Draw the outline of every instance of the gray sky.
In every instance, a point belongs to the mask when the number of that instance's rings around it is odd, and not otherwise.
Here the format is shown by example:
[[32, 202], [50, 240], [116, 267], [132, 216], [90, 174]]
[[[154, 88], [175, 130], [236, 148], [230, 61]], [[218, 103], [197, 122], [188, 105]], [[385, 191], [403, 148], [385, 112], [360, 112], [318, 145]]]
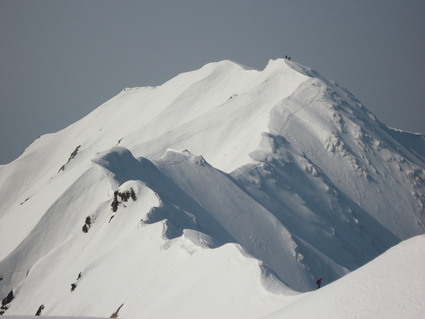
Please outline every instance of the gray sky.
[[186, 0], [153, 1], [109, 0], [0, 0], [0, 164], [5, 164], [18, 157], [23, 150], [40, 135], [57, 131], [78, 120], [126, 87], [159, 85], [180, 73], [196, 69], [207, 63], [227, 59], [262, 70], [269, 60], [288, 55], [295, 61], [310, 67], [349, 90], [385, 124], [404, 130], [425, 133], [425, 0], [322, 0], [298, 1]]

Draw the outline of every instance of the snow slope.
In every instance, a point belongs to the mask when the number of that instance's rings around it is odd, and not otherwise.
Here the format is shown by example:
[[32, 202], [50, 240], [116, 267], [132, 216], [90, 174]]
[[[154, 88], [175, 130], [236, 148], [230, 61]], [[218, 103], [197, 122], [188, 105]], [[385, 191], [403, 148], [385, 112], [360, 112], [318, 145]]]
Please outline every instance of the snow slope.
[[[282, 305], [289, 296], [296, 293], [283, 285], [263, 263], [248, 255], [239, 244], [218, 242], [204, 233], [188, 229], [195, 224], [209, 224], [208, 215], [198, 219], [180, 207], [191, 209], [198, 206], [190, 197], [174, 193], [180, 191], [172, 182], [160, 183], [164, 176], [147, 160], [140, 163], [125, 148], [116, 148], [94, 160], [96, 164], [75, 183], [68, 192], [78, 189], [91, 198], [77, 198], [66, 193], [43, 218], [21, 245], [2, 264], [3, 283], [8, 281], [9, 274], [13, 274], [11, 280], [18, 283], [13, 290], [16, 299], [11, 302], [7, 314], [34, 314], [40, 305], [44, 305], [43, 315], [54, 315], [109, 316], [123, 304], [120, 315], [128, 317], [137, 315], [151, 317], [189, 316], [194, 318], [205, 311], [211, 318], [222, 317], [234, 318], [240, 316], [247, 318], [257, 318]], [[109, 182], [104, 178], [112, 175], [111, 183], [119, 182], [118, 193], [134, 190], [135, 200], [121, 201], [116, 212], [112, 212], [108, 201], [102, 201], [102, 195], [108, 194]], [[220, 226], [215, 232], [211, 228], [211, 233], [222, 241], [226, 238]], [[81, 231], [86, 221], [86, 212], [90, 213], [90, 221], [87, 234]], [[91, 202], [101, 205], [83, 209], [79, 204]], [[157, 193], [145, 185], [160, 182]], [[173, 165], [176, 158], [164, 161], [163, 165]], [[173, 214], [173, 219], [164, 219], [163, 214]], [[60, 219], [50, 213], [57, 211], [61, 213]], [[129, 173], [140, 180], [128, 180]], [[71, 196], [74, 202], [64, 201]], [[87, 184], [95, 189], [85, 189]], [[158, 193], [165, 194], [164, 198], [159, 197]], [[100, 167], [106, 170], [106, 176]], [[288, 291], [284, 296], [281, 291]], [[72, 284], [76, 286], [71, 292]]]
[[380, 318], [399, 318], [414, 319], [423, 318], [425, 311], [425, 303], [424, 299], [425, 293], [425, 272], [425, 236], [421, 235], [405, 241], [398, 245], [364, 266], [341, 279], [312, 293], [307, 293], [297, 301], [265, 318], [269, 319], [288, 318], [310, 318], [313, 311], [316, 318], [342, 319], [347, 318], [369, 319]]
[[316, 277], [332, 282], [367, 263], [402, 240], [424, 233], [425, 163], [423, 154], [424, 136], [390, 129], [380, 122], [347, 91], [308, 68], [280, 58], [270, 62], [262, 72], [227, 61], [211, 63], [198, 70], [181, 74], [160, 86], [126, 89], [79, 121], [58, 132], [40, 137], [14, 162], [0, 167], [0, 295], [5, 315], [32, 315], [44, 304], [43, 315], [92, 316], [108, 317], [117, 310], [122, 317], [200, 317], [259, 318], [301, 298], [300, 292], [313, 290]]
[[[310, 318], [314, 309], [314, 316], [318, 318], [342, 319], [347, 318], [398, 318], [415, 319], [422, 318], [425, 308], [423, 297], [425, 293], [424, 287], [425, 277], [423, 270], [425, 266], [424, 248], [425, 244], [425, 236], [421, 235], [405, 241], [394, 247], [369, 263], [339, 280], [323, 287], [319, 290], [299, 295], [288, 296], [286, 300], [287, 306], [262, 318], [267, 319], [290, 318]], [[200, 308], [197, 316], [204, 318], [215, 317], [209, 313], [208, 308]], [[190, 313], [177, 314], [171, 311], [168, 317], [179, 318], [192, 318]], [[6, 316], [5, 319], [27, 319], [30, 317], [20, 316]], [[233, 318], [238, 318], [243, 311], [233, 314]], [[237, 291], [235, 296], [239, 295], [242, 291]], [[237, 273], [230, 278], [233, 280]], [[60, 319], [64, 317], [51, 317]], [[223, 273], [228, 273], [226, 269]], [[259, 300], [251, 300], [255, 302]]]

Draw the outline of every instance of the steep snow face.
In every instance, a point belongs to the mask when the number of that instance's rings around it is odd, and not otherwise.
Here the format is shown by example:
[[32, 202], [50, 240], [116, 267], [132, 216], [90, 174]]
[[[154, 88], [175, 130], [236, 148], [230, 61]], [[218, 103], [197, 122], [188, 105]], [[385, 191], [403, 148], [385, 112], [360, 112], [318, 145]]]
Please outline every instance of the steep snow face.
[[[297, 254], [303, 258], [303, 264], [318, 277], [323, 277], [323, 269], [329, 270], [330, 266], [317, 268], [318, 263], [327, 263], [315, 250], [318, 250], [348, 270], [355, 269], [400, 240], [424, 232], [424, 172], [419, 165], [423, 165], [422, 159], [416, 150], [422, 146], [418, 142], [415, 150], [409, 150], [391, 137], [392, 132], [383, 125], [345, 90], [317, 75], [302, 83], [293, 94], [272, 109], [268, 132], [264, 133], [260, 146], [250, 154], [253, 162], [238, 169], [232, 175], [241, 182], [255, 199], [274, 214], [294, 236], [294, 240], [297, 244]], [[342, 272], [326, 273], [328, 280], [340, 276]], [[305, 74], [315, 74], [311, 70], [293, 65]], [[414, 134], [403, 133], [405, 138], [414, 139]], [[320, 274], [314, 271], [319, 268]]]
[[[336, 85], [317, 76], [303, 83], [291, 96], [284, 100], [280, 106], [273, 109], [273, 119], [270, 124], [270, 132], [280, 138], [284, 137], [289, 143], [289, 148], [294, 153], [302, 155], [319, 175], [323, 174], [342, 194], [349, 194], [349, 197], [398, 237], [405, 238], [423, 232], [424, 196], [424, 172], [420, 167], [423, 163], [423, 158], [417, 158], [414, 152], [407, 149], [397, 141], [391, 138], [390, 132], [350, 94]], [[406, 224], [405, 215], [416, 211]], [[405, 185], [401, 190], [398, 185]]]
[[262, 71], [253, 70], [229, 61], [208, 64], [198, 70], [182, 74], [158, 87], [126, 89], [79, 121], [59, 132], [39, 137], [16, 161], [0, 167], [0, 292], [5, 314], [34, 314], [39, 308], [43, 315], [126, 316], [151, 317], [177, 315], [200, 316], [258, 318], [300, 298], [295, 291], [313, 290], [316, 277], [332, 282], [363, 265], [402, 240], [423, 233], [425, 229], [424, 194], [424, 136], [390, 129], [380, 122], [346, 90], [305, 67], [285, 60], [274, 60]]

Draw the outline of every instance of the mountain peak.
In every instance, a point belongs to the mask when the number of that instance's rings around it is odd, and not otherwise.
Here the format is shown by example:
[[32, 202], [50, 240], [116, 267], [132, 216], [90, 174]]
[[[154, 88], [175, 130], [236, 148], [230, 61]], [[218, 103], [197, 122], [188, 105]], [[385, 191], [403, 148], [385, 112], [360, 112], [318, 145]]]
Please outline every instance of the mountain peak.
[[[56, 133], [45, 135], [38, 139], [14, 162], [0, 167], [0, 298], [7, 298], [6, 315], [21, 314], [29, 315], [44, 304], [43, 315], [109, 316], [118, 312], [125, 317], [170, 315], [168, 308], [181, 315], [190, 305], [181, 298], [181, 291], [195, 297], [202, 310], [211, 303], [208, 298], [215, 295], [215, 317], [242, 313], [257, 318], [279, 308], [291, 296], [314, 289], [317, 277], [329, 283], [362, 266], [402, 240], [425, 233], [425, 165], [422, 148], [424, 136], [388, 129], [348, 91], [309, 68], [285, 59], [275, 59], [260, 72], [227, 60], [208, 64], [197, 70], [180, 74], [160, 86], [126, 89], [79, 121]], [[172, 308], [161, 305], [164, 294]], [[231, 298], [222, 291], [234, 292]]]

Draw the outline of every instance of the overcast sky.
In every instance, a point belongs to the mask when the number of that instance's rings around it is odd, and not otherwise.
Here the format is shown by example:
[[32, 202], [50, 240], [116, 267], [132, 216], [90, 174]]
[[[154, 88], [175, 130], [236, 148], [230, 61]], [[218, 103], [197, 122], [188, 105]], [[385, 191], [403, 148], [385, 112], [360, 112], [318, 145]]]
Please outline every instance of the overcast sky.
[[349, 90], [385, 124], [404, 130], [425, 133], [425, 0], [312, 0], [308, 1], [264, 0], [183, 0], [155, 1], [107, 0], [0, 0], [0, 165], [16, 159], [26, 147], [40, 135], [57, 131], [78, 120], [127, 87], [159, 85], [180, 73], [197, 69], [207, 63], [227, 59], [262, 70], [270, 60], [288, 55], [295, 61], [310, 67]]

